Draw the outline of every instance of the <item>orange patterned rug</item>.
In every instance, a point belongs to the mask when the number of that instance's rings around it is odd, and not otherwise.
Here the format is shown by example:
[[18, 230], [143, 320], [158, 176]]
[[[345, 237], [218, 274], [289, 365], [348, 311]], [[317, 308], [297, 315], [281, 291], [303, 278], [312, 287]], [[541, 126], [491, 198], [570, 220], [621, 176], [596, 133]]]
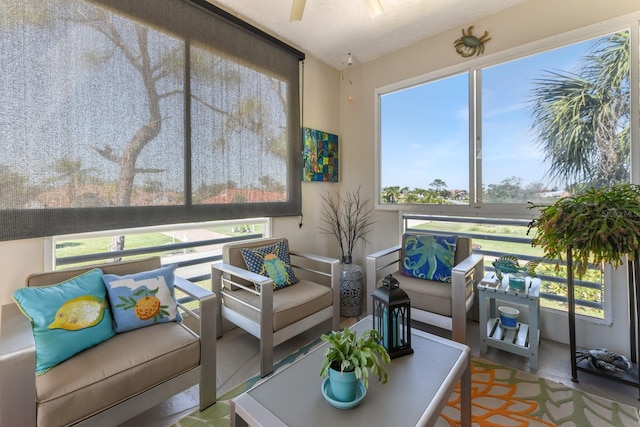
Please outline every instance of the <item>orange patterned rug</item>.
[[[521, 427], [530, 426], [597, 427], [640, 426], [638, 410], [633, 407], [573, 389], [564, 385], [475, 357], [472, 361], [472, 419], [474, 427], [516, 426]], [[196, 411], [181, 419], [174, 427], [229, 426], [229, 401], [250, 388], [261, 378], [257, 375], [218, 398], [218, 402], [202, 412]], [[459, 411], [460, 406], [459, 391], [456, 388], [435, 426], [440, 427], [451, 427], [459, 425], [460, 416]], [[320, 343], [316, 340], [281, 361], [275, 366], [276, 370], [294, 361]]]
[[[520, 371], [480, 359], [474, 358], [472, 362], [472, 420], [474, 426], [574, 426], [578, 427], [595, 426], [609, 427], [614, 426], [639, 426], [638, 410], [633, 407], [570, 388], [560, 383], [554, 382]], [[435, 426], [459, 426], [460, 406], [459, 389], [455, 390]]]

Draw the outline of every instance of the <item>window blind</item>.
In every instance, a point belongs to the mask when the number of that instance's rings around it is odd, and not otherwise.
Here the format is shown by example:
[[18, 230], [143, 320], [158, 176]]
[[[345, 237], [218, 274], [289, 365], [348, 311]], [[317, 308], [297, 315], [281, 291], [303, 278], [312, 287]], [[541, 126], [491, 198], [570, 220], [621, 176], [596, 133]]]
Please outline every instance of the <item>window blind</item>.
[[246, 217], [299, 215], [301, 210], [301, 151], [299, 93], [299, 61], [305, 58], [302, 53], [202, 1], [166, 0], [109, 1], [28, 0], [21, 2], [2, 2], [0, 9], [0, 81], [0, 142], [4, 154], [0, 158], [0, 240], [5, 240], [154, 225]]

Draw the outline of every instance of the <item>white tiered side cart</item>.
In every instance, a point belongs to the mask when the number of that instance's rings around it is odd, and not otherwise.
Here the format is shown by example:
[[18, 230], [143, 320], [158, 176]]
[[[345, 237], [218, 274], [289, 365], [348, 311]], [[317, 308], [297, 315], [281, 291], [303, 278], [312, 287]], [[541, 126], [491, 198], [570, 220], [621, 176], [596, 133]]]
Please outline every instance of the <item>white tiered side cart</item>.
[[[493, 273], [489, 273], [478, 286], [479, 300], [480, 347], [481, 353], [486, 353], [488, 346], [496, 348], [529, 358], [530, 367], [536, 370], [538, 366], [538, 349], [540, 337], [539, 321], [540, 317], [539, 295], [541, 279], [526, 277], [525, 290], [515, 290], [509, 287], [508, 274], [496, 287], [490, 284]], [[528, 307], [528, 323], [518, 322], [516, 328], [508, 328], [501, 325], [496, 302], [498, 301], [506, 302], [511, 305]], [[487, 301], [490, 307], [487, 311]]]

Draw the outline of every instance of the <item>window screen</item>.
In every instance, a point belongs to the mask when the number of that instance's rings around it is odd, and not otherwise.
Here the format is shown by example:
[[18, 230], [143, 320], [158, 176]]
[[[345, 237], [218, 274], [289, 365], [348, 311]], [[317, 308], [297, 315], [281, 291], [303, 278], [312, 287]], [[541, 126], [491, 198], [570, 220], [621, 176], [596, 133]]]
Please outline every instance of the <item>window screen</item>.
[[116, 1], [28, 0], [20, 2], [3, 2], [0, 6], [0, 145], [0, 236], [2, 240], [161, 224], [259, 216], [299, 215], [301, 209], [300, 162], [299, 71], [303, 54], [229, 16], [204, 2], [173, 0]]

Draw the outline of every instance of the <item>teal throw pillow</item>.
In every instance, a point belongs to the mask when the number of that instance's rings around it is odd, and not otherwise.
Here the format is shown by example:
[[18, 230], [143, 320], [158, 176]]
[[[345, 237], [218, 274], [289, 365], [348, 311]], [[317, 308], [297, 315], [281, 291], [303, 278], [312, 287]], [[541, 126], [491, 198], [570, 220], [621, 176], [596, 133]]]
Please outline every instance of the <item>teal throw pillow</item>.
[[451, 275], [454, 259], [457, 236], [446, 236], [419, 234], [410, 234], [408, 233], [403, 236], [403, 251], [402, 268], [401, 273], [404, 275], [429, 280], [447, 282], [451, 282]]
[[174, 292], [175, 273], [176, 265], [172, 264], [153, 270], [120, 276], [112, 274], [105, 274], [103, 278], [109, 297], [113, 313], [115, 331], [118, 333], [149, 326], [154, 324], [175, 321], [183, 321], [178, 310]]
[[13, 292], [13, 298], [21, 310], [31, 321], [34, 336], [36, 357], [36, 374], [41, 375], [78, 352], [105, 341], [114, 335], [111, 316], [105, 288], [102, 278], [103, 274], [101, 269], [94, 269], [61, 283], [49, 286], [21, 288]]
[[[287, 244], [284, 240], [273, 244], [259, 248], [247, 249], [241, 249], [241, 253], [249, 270], [254, 273], [269, 277], [274, 283], [274, 290], [278, 290], [294, 284], [298, 281], [291, 266], [290, 256]], [[256, 290], [260, 292], [260, 286], [256, 284]]]

